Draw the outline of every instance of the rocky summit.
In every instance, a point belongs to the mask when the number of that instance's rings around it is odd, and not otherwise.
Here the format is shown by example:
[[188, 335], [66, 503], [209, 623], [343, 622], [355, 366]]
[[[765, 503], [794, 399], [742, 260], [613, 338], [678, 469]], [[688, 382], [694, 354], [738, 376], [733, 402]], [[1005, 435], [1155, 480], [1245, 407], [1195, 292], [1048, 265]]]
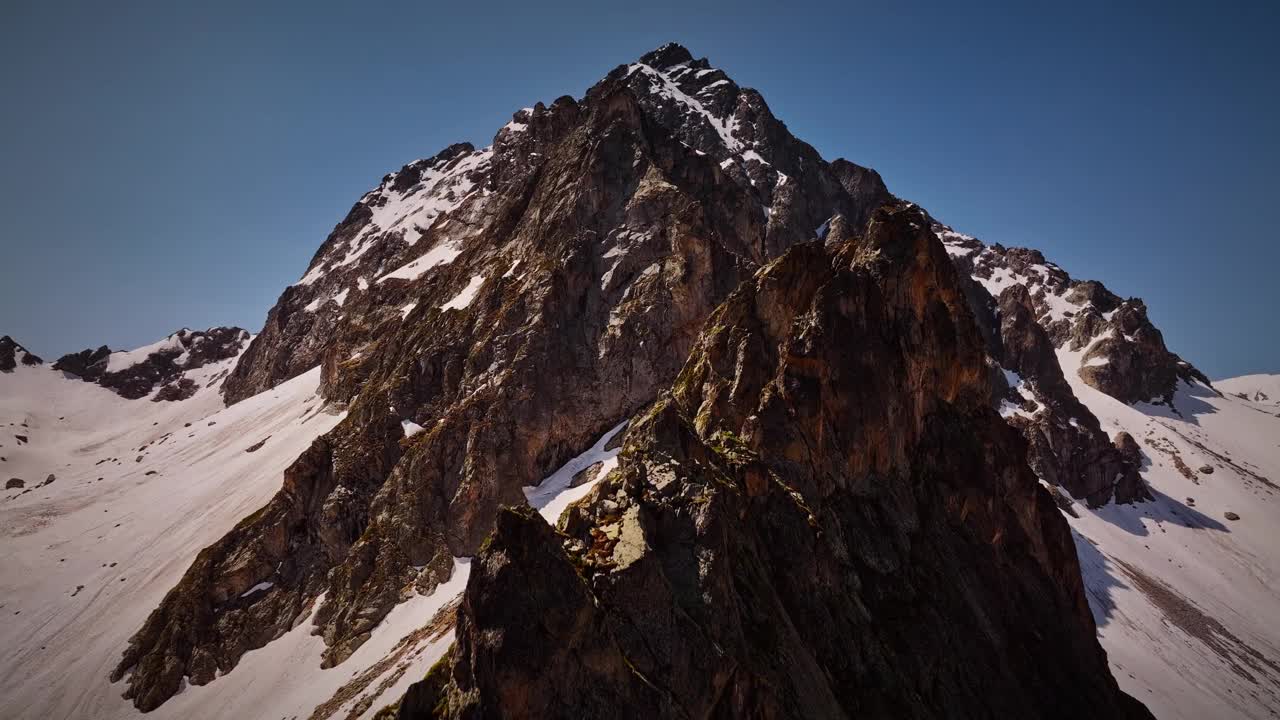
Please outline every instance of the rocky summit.
[[[1272, 379], [1240, 378], [1227, 395], [1167, 346], [1142, 302], [1072, 276], [1035, 250], [982, 243], [891, 193], [877, 172], [844, 159], [828, 161], [789, 131], [758, 93], [674, 43], [613, 69], [584, 93], [518, 110], [484, 148], [461, 142], [388, 173], [345, 214], [254, 335], [235, 327], [181, 332], [135, 351], [83, 350], [46, 367], [9, 338], [0, 339], [1, 467], [11, 476], [0, 517], [16, 557], [57, 555], [46, 573], [4, 564], [5, 641], [22, 663], [0, 686], [29, 710], [19, 716], [391, 718], [588, 717], [1143, 717], [1264, 716], [1280, 702], [1280, 637], [1265, 619], [1280, 610], [1273, 553], [1280, 460]], [[55, 693], [51, 675], [69, 668], [84, 684]]]

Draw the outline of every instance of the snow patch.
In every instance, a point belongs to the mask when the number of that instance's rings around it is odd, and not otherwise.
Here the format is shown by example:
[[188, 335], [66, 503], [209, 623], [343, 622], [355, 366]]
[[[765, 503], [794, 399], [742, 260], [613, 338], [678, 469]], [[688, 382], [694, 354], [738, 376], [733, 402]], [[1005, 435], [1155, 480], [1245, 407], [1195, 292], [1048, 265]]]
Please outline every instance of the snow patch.
[[[618, 433], [623, 431], [629, 421], [623, 421], [605, 433], [585, 452], [569, 461], [536, 486], [526, 486], [523, 490], [527, 500], [551, 524], [556, 524], [564, 509], [586, 495], [598, 480], [604, 477], [617, 466], [617, 456], [621, 448], [604, 449]], [[569, 487], [575, 475], [597, 463], [603, 464], [595, 480], [576, 487]]]
[[379, 283], [392, 279], [414, 280], [420, 277], [428, 271], [440, 265], [449, 264], [461, 254], [461, 249], [448, 243], [442, 242], [430, 251], [416, 259], [378, 278]]
[[457, 295], [440, 307], [441, 310], [464, 309], [470, 305], [484, 281], [483, 275], [476, 275], [471, 278], [467, 286]]
[[256, 584], [240, 595], [241, 598], [248, 597], [256, 592], [268, 590], [275, 585], [271, 582], [264, 581]]

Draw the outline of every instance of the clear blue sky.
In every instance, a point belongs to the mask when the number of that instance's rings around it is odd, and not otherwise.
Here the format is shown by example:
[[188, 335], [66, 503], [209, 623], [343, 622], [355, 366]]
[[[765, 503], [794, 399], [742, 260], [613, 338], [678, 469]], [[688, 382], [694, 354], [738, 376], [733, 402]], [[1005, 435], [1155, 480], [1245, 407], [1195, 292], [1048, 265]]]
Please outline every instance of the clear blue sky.
[[1105, 3], [1019, 3], [982, 7], [970, 3], [792, 2], [767, 5], [635, 2], [604, 10], [603, 3], [326, 3], [56, 2], [5, 0], [0, 15], [0, 329], [50, 357], [89, 345], [137, 346], [183, 326], [235, 324], [257, 331], [278, 294], [301, 275], [319, 243], [359, 196], [390, 170], [463, 139], [481, 146], [522, 106], [582, 92], [611, 68], [671, 39], [764, 94], [777, 115], [829, 159], [842, 156], [880, 170], [893, 192], [923, 204], [941, 220], [987, 241], [1036, 247], [1077, 277], [1101, 279], [1118, 294], [1143, 296], [1170, 345], [1214, 377], [1280, 369], [1280, 255], [1275, 237], [1280, 170], [1280, 3]]

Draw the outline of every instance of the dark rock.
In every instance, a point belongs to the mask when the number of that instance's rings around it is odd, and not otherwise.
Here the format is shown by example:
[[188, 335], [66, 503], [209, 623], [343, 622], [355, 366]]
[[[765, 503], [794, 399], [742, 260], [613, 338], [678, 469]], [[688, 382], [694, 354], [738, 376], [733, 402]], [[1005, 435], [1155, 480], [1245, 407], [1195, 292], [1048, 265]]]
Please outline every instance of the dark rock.
[[1202, 465], [1198, 470], [1201, 474], [1208, 475], [1214, 473], [1214, 468], [1209, 465]]
[[29, 352], [9, 336], [0, 336], [0, 372], [10, 373], [16, 368], [18, 360], [29, 366], [43, 364], [43, 359]]
[[[426, 162], [458, 182], [487, 190], [460, 197], [455, 211], [413, 231], [421, 238], [407, 246], [403, 229], [372, 228], [369, 204], [385, 203], [409, 183], [391, 177], [361, 201], [319, 250], [304, 282], [287, 289], [224, 386], [228, 403], [250, 396], [321, 362], [323, 397], [348, 407], [347, 417], [288, 471], [284, 489], [264, 508], [205, 552], [133, 638], [116, 675], [131, 669], [129, 694], [141, 708], [153, 708], [178, 689], [183, 674], [196, 684], [207, 682], [292, 623], [300, 607], [325, 593], [314, 619], [327, 646], [326, 665], [346, 659], [411, 586], [423, 588], [447, 578], [454, 557], [473, 555], [488, 534], [500, 505], [525, 502], [521, 487], [535, 484], [624, 418], [632, 416], [675, 378], [709, 312], [743, 280], [789, 247], [812, 240], [816, 228], [838, 216], [846, 226], [872, 213], [878, 178], [849, 164], [839, 174], [810, 147], [790, 136], [757, 94], [725, 84], [710, 89], [703, 102], [735, 120], [744, 137], [768, 163], [721, 168], [730, 157], [714, 127], [659, 93], [652, 80], [614, 71], [579, 102], [567, 99], [517, 115], [522, 131], [500, 130], [490, 156], [465, 147]], [[453, 262], [417, 279], [373, 282], [379, 269], [401, 267], [443, 241], [459, 249]], [[272, 592], [238, 601], [233, 590], [284, 563]], [[486, 279], [466, 309], [440, 311], [476, 275]], [[433, 429], [405, 441], [400, 421], [411, 417]], [[341, 265], [358, 237], [370, 245], [355, 262]], [[445, 184], [409, 186], [405, 192], [444, 192]], [[398, 309], [411, 300], [419, 304], [407, 317]], [[346, 292], [340, 313], [332, 298]]]
[[195, 381], [184, 377], [175, 382], [171, 382], [164, 385], [158, 390], [152, 400], [153, 402], [168, 401], [179, 401], [187, 399], [193, 396], [199, 388]]
[[1085, 280], [1074, 283], [1066, 297], [1068, 301], [1081, 305], [1089, 304], [1099, 313], [1104, 313], [1112, 311], [1118, 308], [1122, 302], [1121, 298], [1108, 290], [1101, 282], [1090, 280]]
[[105, 372], [108, 358], [112, 351], [104, 344], [95, 350], [88, 349], [75, 353], [71, 353], [63, 356], [54, 363], [53, 368], [76, 375], [87, 381], [95, 381]]
[[1126, 403], [1148, 401], [1171, 404], [1179, 382], [1199, 382], [1211, 387], [1209, 378], [1166, 348], [1161, 334], [1148, 319], [1145, 306], [1140, 299], [1132, 298], [1122, 303], [1104, 327], [1111, 332], [1093, 343], [1083, 357], [1079, 374], [1088, 384]]
[[180, 330], [169, 337], [174, 343], [148, 355], [145, 359], [130, 366], [114, 371], [107, 370], [111, 350], [106, 346], [65, 355], [53, 367], [78, 376], [83, 380], [96, 383], [128, 399], [138, 399], [150, 395], [157, 386], [162, 386], [154, 400], [182, 400], [193, 396], [198, 388], [193, 380], [183, 377], [186, 371], [203, 367], [210, 363], [235, 357], [249, 339], [249, 333], [241, 328], [231, 327], [217, 327], [202, 331]]
[[25, 480], [18, 478], [11, 478], [6, 481], [5, 489], [22, 489], [25, 485]]
[[1236, 513], [1231, 511], [1227, 511], [1223, 514], [1225, 518], [1230, 521], [1238, 521], [1241, 517]]
[[[1032, 297], [1024, 286], [1016, 284], [1004, 289], [999, 300], [1001, 365], [1017, 373], [1024, 381], [1035, 400], [1033, 412], [1013, 413], [1008, 419], [1027, 439], [1030, 445], [1029, 462], [1039, 477], [1096, 507], [1114, 500], [1125, 503], [1151, 498], [1140, 476], [1141, 454], [1131, 437], [1121, 449], [1102, 431], [1099, 421], [1075, 396], [1064, 376], [1049, 336], [1036, 320]], [[1011, 390], [1005, 396], [1005, 401], [1017, 403], [1025, 400], [1021, 394]]]
[[956, 265], [979, 281], [999, 279], [1001, 285], [1013, 284], [1027, 289], [1032, 319], [1043, 328], [1055, 349], [1066, 347], [1073, 351], [1087, 350], [1082, 367], [1069, 369], [1097, 389], [1127, 403], [1144, 401], [1170, 403], [1179, 383], [1199, 382], [1212, 387], [1206, 376], [1166, 348], [1160, 333], [1150, 322], [1141, 299], [1123, 300], [1097, 281], [1075, 280], [1037, 251], [1024, 248], [1006, 248], [998, 243], [988, 246], [935, 223], [954, 252]]
[[1047, 489], [1058, 508], [1068, 515], [1074, 518], [1078, 518], [1079, 516], [1074, 507], [1074, 501], [1062, 490], [1058, 486], [1048, 485]]
[[261, 440], [245, 449], [245, 452], [249, 453], [253, 453], [262, 448], [270, 437], [269, 435]]
[[597, 462], [574, 474], [569, 484], [569, 487], [577, 487], [594, 481], [598, 479], [600, 471], [604, 463]]
[[1097, 641], [1068, 527], [1023, 460], [1025, 444], [990, 407], [984, 347], [944, 251], [924, 228], [919, 212], [897, 207], [874, 216], [866, 240], [828, 251], [815, 244], [793, 248], [740, 287], [711, 317], [672, 389], [629, 428], [619, 467], [562, 517], [559, 534], [527, 506], [499, 511], [492, 537], [476, 558], [458, 614], [457, 641], [450, 655], [404, 698], [397, 717], [541, 717], [571, 711], [579, 717], [742, 717], [1039, 717], [1049, 708], [1059, 717], [1151, 717], [1140, 704], [1119, 690]]

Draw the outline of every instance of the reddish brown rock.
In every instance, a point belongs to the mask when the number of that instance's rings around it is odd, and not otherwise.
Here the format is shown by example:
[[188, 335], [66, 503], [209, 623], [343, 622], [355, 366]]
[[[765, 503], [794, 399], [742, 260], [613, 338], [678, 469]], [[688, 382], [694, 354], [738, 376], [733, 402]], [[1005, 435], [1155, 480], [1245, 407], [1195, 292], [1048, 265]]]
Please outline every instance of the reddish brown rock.
[[528, 508], [501, 511], [492, 539], [476, 558], [458, 616], [457, 641], [449, 656], [403, 698], [398, 718], [669, 717], [1151, 717], [1140, 704], [1119, 690], [1096, 639], [1067, 525], [1025, 464], [1023, 440], [991, 410], [983, 345], [949, 261], [916, 210], [896, 208], [875, 215], [865, 239], [829, 249], [799, 245], [745, 283], [712, 315], [673, 388], [629, 428], [618, 468], [565, 514], [558, 533]]

